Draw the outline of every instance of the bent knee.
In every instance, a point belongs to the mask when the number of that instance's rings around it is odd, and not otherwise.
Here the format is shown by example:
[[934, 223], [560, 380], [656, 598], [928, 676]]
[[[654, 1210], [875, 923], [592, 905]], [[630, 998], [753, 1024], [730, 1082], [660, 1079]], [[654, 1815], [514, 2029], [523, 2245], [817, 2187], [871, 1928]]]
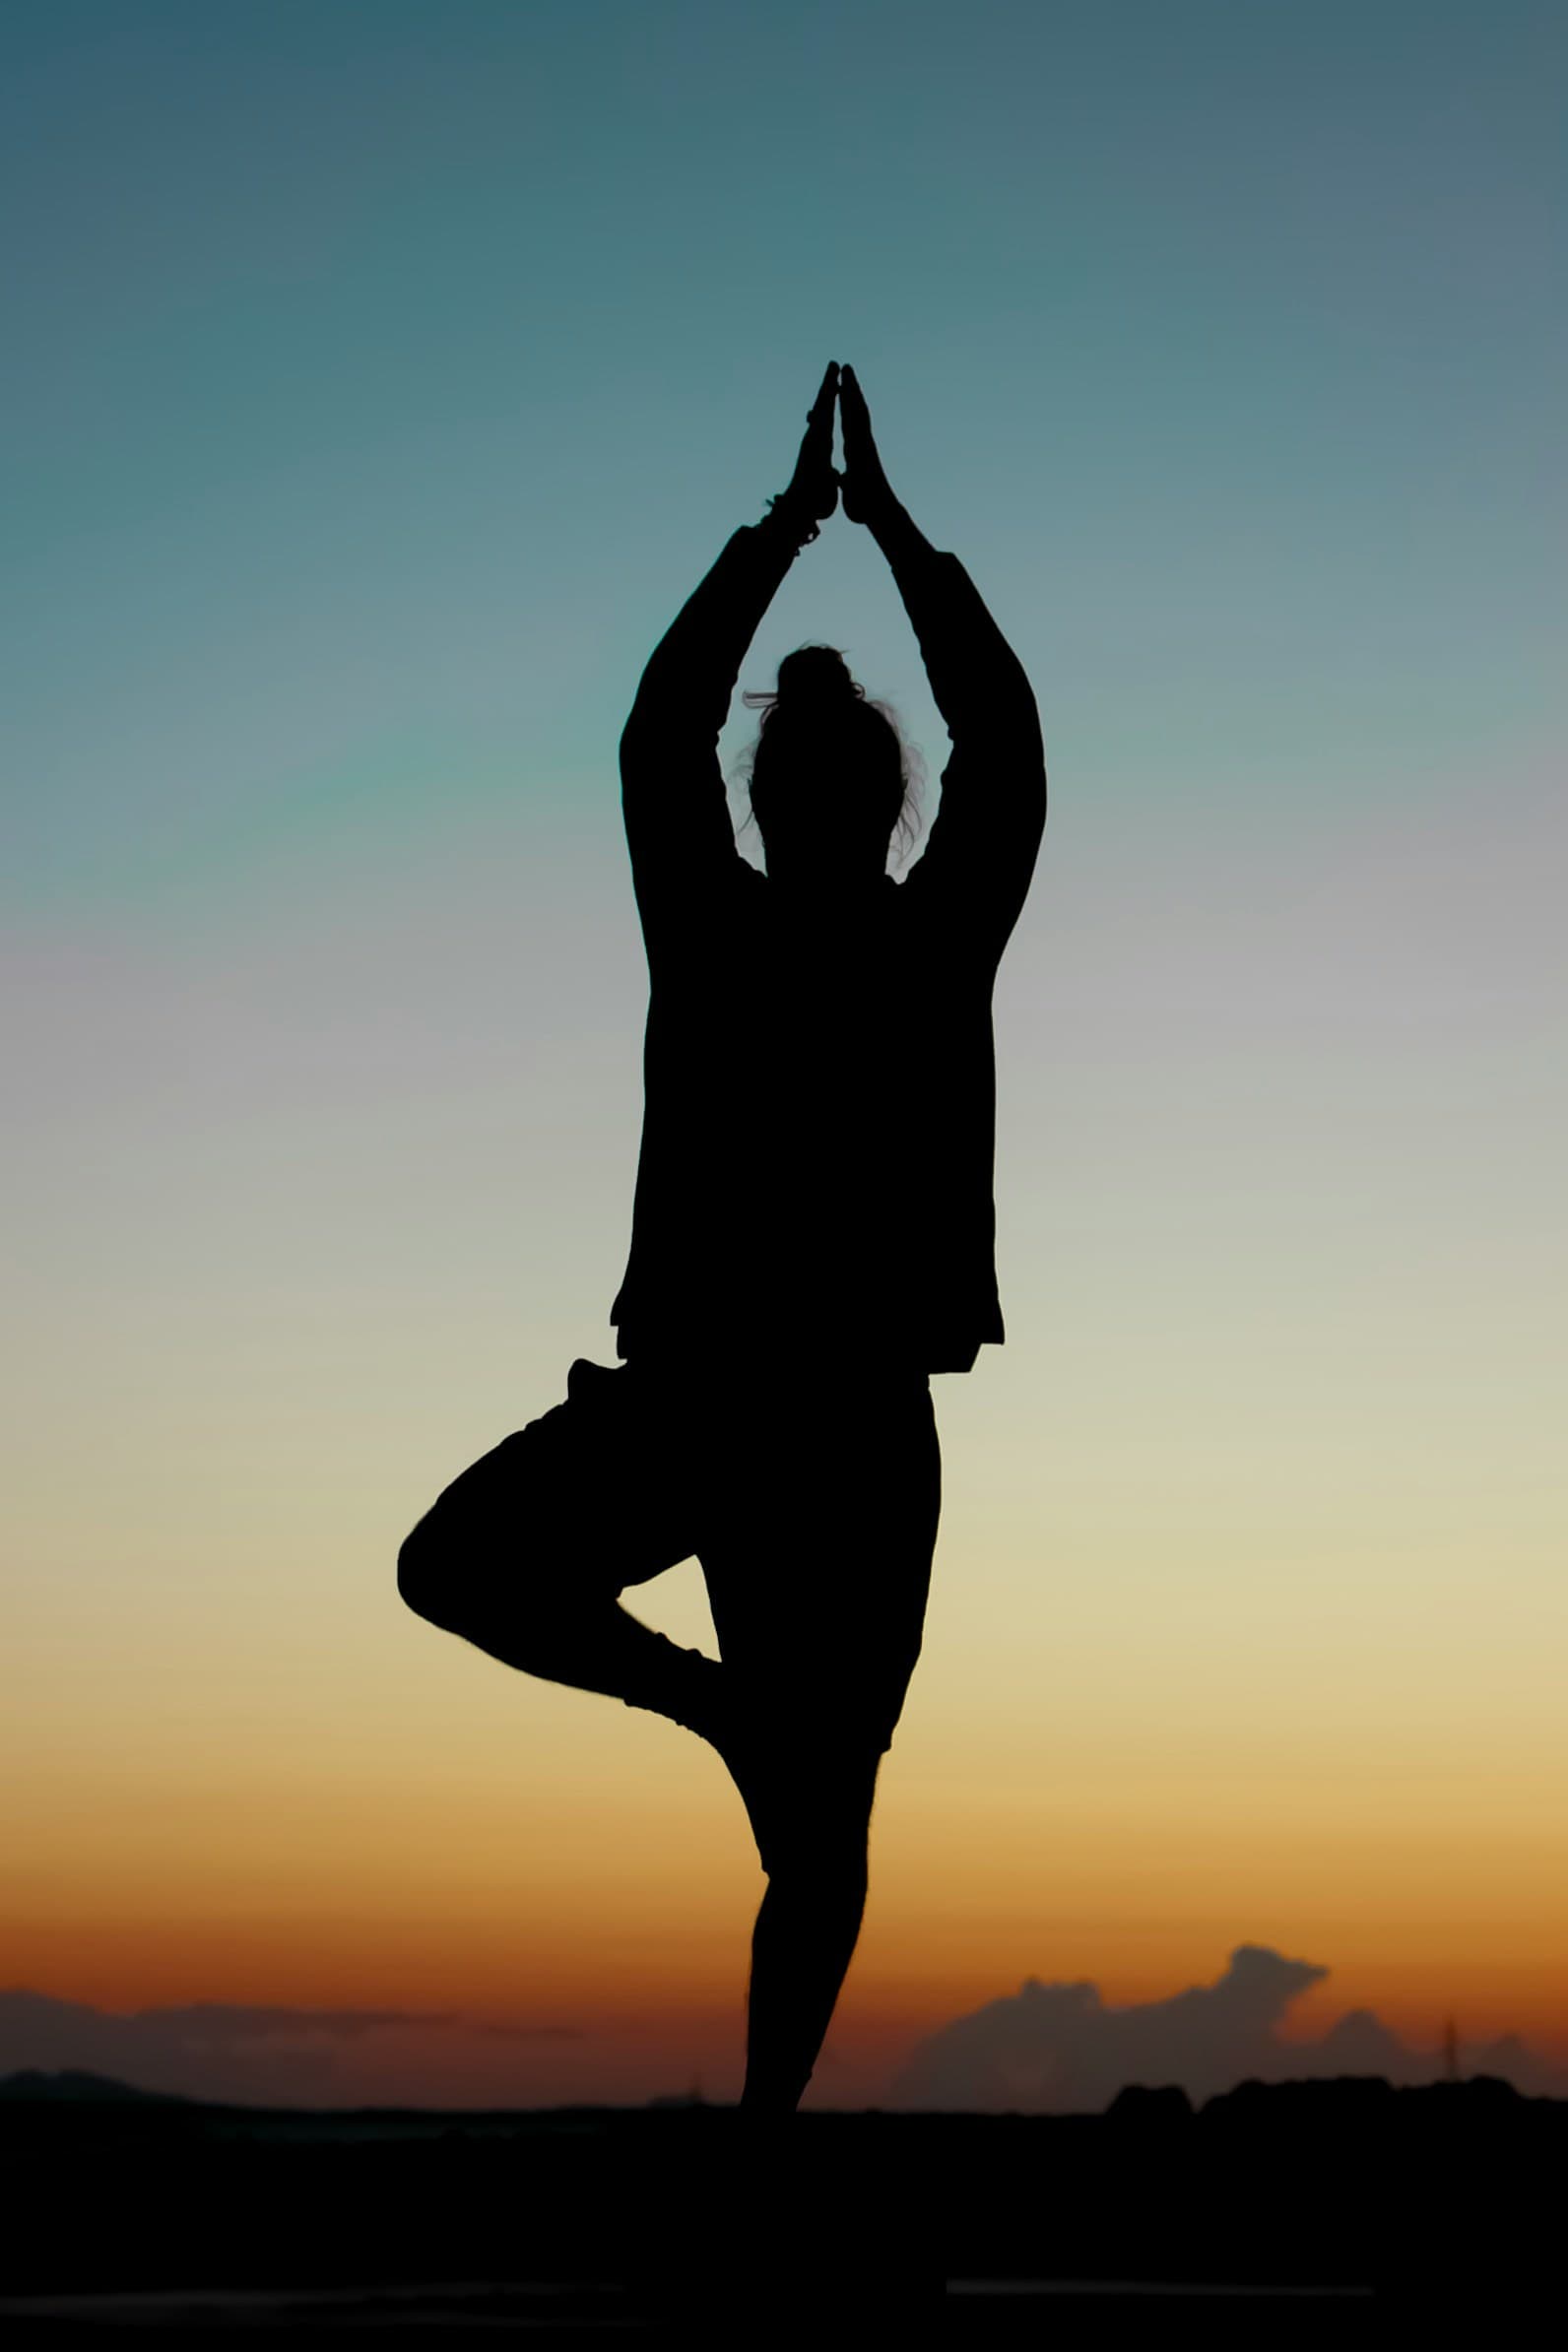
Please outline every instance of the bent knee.
[[460, 1574], [448, 1546], [427, 1520], [421, 1522], [400, 1546], [397, 1559], [397, 1590], [405, 1604], [425, 1620], [445, 1627], [450, 1625], [459, 1605]]
[[865, 1896], [868, 1874], [869, 1820], [867, 1813], [854, 1807], [825, 1817], [815, 1809], [794, 1814], [785, 1806], [759, 1821], [758, 1854], [769, 1880], [816, 1889], [831, 1900]]
[[797, 1899], [837, 1911], [865, 1904], [868, 1890], [868, 1857], [863, 1845], [858, 1853], [847, 1848], [840, 1850], [803, 1843], [786, 1836], [773, 1836], [758, 1847], [758, 1858], [770, 1885]]
[[403, 1602], [421, 1617], [442, 1629], [484, 1642], [485, 1632], [503, 1622], [514, 1640], [526, 1627], [546, 1636], [578, 1620], [581, 1599], [560, 1583], [539, 1557], [524, 1556], [514, 1544], [501, 1551], [491, 1531], [460, 1520], [445, 1520], [437, 1506], [405, 1539], [397, 1555], [397, 1588]]

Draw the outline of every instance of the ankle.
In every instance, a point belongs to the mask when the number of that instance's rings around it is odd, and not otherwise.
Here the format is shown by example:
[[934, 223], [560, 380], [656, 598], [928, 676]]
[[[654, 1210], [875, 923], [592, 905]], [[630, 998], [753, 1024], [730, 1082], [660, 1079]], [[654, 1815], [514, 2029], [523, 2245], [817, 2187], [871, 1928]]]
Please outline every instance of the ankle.
[[625, 1705], [658, 1714], [706, 1737], [716, 1721], [723, 1673], [720, 1664], [699, 1651], [679, 1646], [661, 1634], [654, 1637], [658, 1647], [648, 1654], [646, 1677], [639, 1677], [638, 1688], [623, 1695]]

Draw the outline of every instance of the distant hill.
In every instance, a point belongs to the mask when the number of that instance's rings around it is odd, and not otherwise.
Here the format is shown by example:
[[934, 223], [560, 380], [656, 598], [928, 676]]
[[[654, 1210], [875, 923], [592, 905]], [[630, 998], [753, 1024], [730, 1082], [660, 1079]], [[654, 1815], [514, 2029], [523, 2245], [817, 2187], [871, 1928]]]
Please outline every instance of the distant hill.
[[88, 2071], [25, 2069], [0, 2078], [0, 2101], [57, 2101], [190, 2104], [175, 2095], [154, 2092]]

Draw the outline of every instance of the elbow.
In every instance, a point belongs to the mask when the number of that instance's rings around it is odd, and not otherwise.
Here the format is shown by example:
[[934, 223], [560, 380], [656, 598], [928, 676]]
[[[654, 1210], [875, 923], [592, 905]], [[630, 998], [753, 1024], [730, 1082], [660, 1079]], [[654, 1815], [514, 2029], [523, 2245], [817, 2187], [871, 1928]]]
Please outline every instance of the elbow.
[[619, 745], [618, 761], [623, 797], [633, 793], [655, 763], [661, 733], [646, 705], [639, 702], [633, 709], [621, 732]]
[[650, 734], [647, 710], [639, 697], [627, 717], [621, 733], [619, 748], [620, 763], [623, 774], [629, 759], [635, 759], [640, 752]]
[[1034, 755], [1031, 764], [1031, 777], [1033, 794], [1037, 809], [1039, 825], [1043, 828], [1049, 806], [1049, 786], [1048, 771], [1042, 742], [1036, 727]]

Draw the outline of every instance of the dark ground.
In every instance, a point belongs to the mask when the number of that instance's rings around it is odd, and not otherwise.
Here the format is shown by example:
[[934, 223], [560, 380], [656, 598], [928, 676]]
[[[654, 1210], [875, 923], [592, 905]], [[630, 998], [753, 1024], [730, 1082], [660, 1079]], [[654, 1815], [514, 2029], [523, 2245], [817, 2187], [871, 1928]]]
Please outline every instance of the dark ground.
[[729, 2109], [591, 2110], [511, 2114], [312, 2113], [11, 2094], [0, 2101], [0, 2317], [10, 2342], [121, 2328], [289, 2327], [296, 2336], [412, 2326], [529, 2327], [536, 2342], [667, 2324], [736, 2342], [762, 2335], [904, 2327], [952, 2339], [1150, 2340], [1177, 2317], [1214, 2340], [1370, 2342], [1395, 2314], [1488, 2317], [1564, 2291], [1568, 2103], [1524, 2098], [1495, 2080], [1398, 2091], [1377, 2080], [1242, 2086], [1194, 2113], [1179, 2092], [1126, 2093], [1107, 2116], [1074, 2118], [806, 2115], [777, 2149], [757, 2147]]

